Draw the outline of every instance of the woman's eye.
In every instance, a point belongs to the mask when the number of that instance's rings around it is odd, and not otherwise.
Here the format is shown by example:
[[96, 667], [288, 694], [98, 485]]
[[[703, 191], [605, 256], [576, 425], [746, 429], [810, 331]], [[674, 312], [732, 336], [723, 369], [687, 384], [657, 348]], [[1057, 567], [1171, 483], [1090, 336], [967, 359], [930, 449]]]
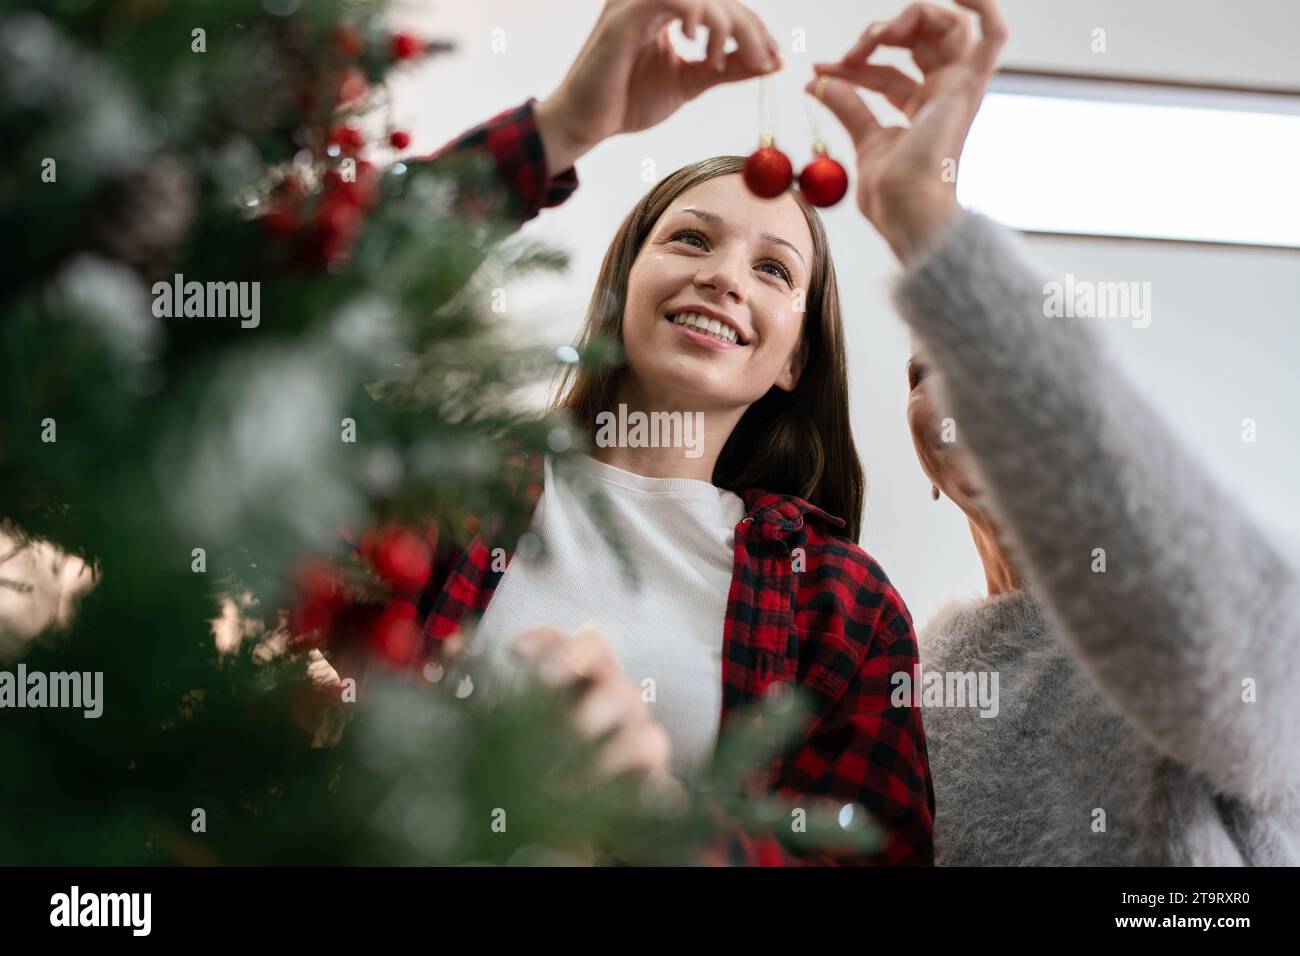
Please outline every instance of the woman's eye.
[[777, 270], [773, 274], [787, 283], [791, 283], [791, 277], [787, 269], [779, 263], [770, 261], [761, 264], [760, 268], [771, 268]]
[[928, 368], [919, 362], [913, 362], [908, 365], [909, 383], [909, 389], [915, 389], [923, 379], [928, 376], [929, 372]]
[[[707, 248], [707, 240], [701, 233], [695, 230], [681, 230], [669, 236], [669, 241], [675, 242], [679, 241], [694, 245], [698, 248]], [[775, 261], [766, 261], [758, 267], [762, 269], [770, 269], [775, 271], [769, 273], [789, 284], [793, 284], [790, 272], [782, 263]]]

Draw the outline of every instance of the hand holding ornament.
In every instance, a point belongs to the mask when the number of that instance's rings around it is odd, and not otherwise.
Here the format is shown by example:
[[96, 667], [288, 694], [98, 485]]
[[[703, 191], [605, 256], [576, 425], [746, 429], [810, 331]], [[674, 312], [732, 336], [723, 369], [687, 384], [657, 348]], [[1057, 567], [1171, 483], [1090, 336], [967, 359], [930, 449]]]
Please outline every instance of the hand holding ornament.
[[[716, 85], [750, 79], [779, 68], [781, 61], [777, 44], [756, 14], [737, 0], [608, 0], [592, 31], [560, 86], [537, 105], [536, 115], [547, 158], [548, 171], [552, 176], [570, 167], [581, 156], [608, 137], [648, 129], [672, 115], [680, 107]], [[674, 49], [669, 31], [673, 22], [680, 22], [685, 36], [693, 40], [701, 27], [708, 32], [706, 58], [696, 61], [683, 59]], [[736, 40], [737, 49], [725, 53], [727, 40]]]
[[[998, 54], [1006, 38], [1006, 28], [993, 0], [954, 0], [960, 6], [977, 13], [981, 36], [974, 38], [970, 17], [961, 11], [928, 3], [914, 3], [895, 19], [871, 25], [839, 62], [814, 64], [819, 79], [808, 84], [808, 92], [825, 79], [823, 101], [844, 126], [856, 150], [857, 204], [905, 265], [932, 247], [959, 210], [956, 199], [955, 169], [964, 141], [997, 64]], [[882, 126], [854, 87], [880, 92], [909, 119], [908, 127]], [[895, 67], [867, 62], [874, 51], [883, 45], [908, 49], [923, 78], [920, 82]]]

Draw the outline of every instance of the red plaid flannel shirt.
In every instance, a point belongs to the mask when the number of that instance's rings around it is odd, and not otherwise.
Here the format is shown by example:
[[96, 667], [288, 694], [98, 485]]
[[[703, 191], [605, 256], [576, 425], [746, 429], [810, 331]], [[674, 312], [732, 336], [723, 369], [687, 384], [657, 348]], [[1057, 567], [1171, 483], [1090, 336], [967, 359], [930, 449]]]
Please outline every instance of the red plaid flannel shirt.
[[[735, 562], [723, 635], [721, 727], [742, 706], [759, 700], [780, 682], [804, 687], [815, 705], [815, 717], [796, 745], [774, 761], [755, 786], [793, 799], [805, 798], [860, 803], [887, 831], [883, 847], [867, 858], [840, 853], [794, 854], [770, 838], [754, 837], [724, 824], [725, 835], [709, 861], [749, 865], [931, 864], [934, 800], [920, 710], [890, 704], [892, 673], [913, 673], [919, 655], [909, 612], [881, 568], [867, 553], [837, 532], [845, 523], [798, 497], [749, 488], [741, 494], [747, 513], [735, 530]], [[466, 132], [430, 158], [465, 149], [488, 149], [521, 223], [564, 201], [579, 185], [573, 168], [549, 178], [531, 99]], [[484, 612], [503, 574], [492, 553], [499, 547], [509, 561], [514, 542], [495, 542], [486, 528], [463, 549], [443, 547], [420, 603], [428, 652]], [[519, 488], [531, 507], [540, 499], [542, 464], [535, 454], [524, 466]]]

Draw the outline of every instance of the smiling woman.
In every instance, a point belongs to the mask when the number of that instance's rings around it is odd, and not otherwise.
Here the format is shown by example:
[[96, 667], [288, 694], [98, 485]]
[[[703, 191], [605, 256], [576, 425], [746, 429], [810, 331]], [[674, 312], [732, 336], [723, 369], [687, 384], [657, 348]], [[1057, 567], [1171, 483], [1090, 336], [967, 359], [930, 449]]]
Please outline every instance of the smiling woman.
[[[440, 557], [421, 606], [434, 608], [423, 627], [435, 650], [479, 616], [473, 640], [505, 676], [515, 680], [531, 675], [583, 688], [574, 711], [575, 727], [609, 741], [602, 764], [606, 773], [692, 779], [711, 765], [720, 734], [740, 709], [793, 684], [802, 688], [816, 712], [797, 740], [752, 782], [757, 794], [864, 808], [884, 833], [875, 853], [852, 848], [791, 852], [775, 841], [728, 827], [718, 849], [724, 861], [778, 864], [930, 863], [933, 798], [920, 713], [891, 703], [888, 675], [913, 670], [917, 656], [910, 615], [880, 566], [857, 545], [864, 477], [849, 427], [847, 375], [838, 291], [825, 234], [817, 213], [793, 191], [771, 201], [750, 194], [740, 176], [744, 158], [724, 155], [694, 163], [666, 177], [630, 210], [609, 245], [578, 346], [606, 339], [621, 347], [624, 359], [617, 367], [578, 366], [560, 381], [556, 401], [592, 439], [593, 451], [565, 469], [548, 459], [531, 470], [532, 532], [546, 544], [545, 557], [521, 548], [518, 556], [483, 537]], [[566, 198], [577, 184], [572, 169], [545, 176], [543, 151], [528, 147], [536, 122], [530, 103], [465, 134], [447, 149], [452, 152], [487, 143], [506, 181], [542, 185], [531, 208], [521, 191], [523, 217]], [[704, 426], [691, 449], [664, 442], [613, 441], [607, 422], [617, 416], [684, 416]], [[587, 504], [595, 488], [634, 561], [631, 580]], [[535, 160], [526, 165], [492, 145], [522, 142]]]
[[[566, 373], [556, 404], [590, 429], [601, 411], [625, 403], [705, 412], [707, 436], [718, 442], [703, 460], [713, 467], [693, 476], [734, 491], [752, 485], [796, 495], [844, 519], [848, 538], [857, 538], [865, 483], [849, 424], [847, 376], [838, 289], [824, 229], [816, 212], [794, 191], [770, 201], [757, 198], [743, 185], [744, 157], [726, 156], [701, 161], [674, 172], [649, 192], [624, 219], [606, 253], [579, 339], [581, 347], [603, 339], [620, 343], [627, 353], [626, 365], [609, 369], [577, 368]], [[733, 330], [735, 342], [695, 331], [700, 322], [681, 318], [693, 314]]]
[[[863, 806], [887, 831], [882, 852], [791, 855], [774, 844], [739, 836], [731, 847], [742, 862], [929, 862], [932, 794], [919, 712], [891, 702], [887, 677], [917, 663], [910, 616], [882, 569], [857, 545], [864, 477], [849, 426], [846, 362], [836, 278], [821, 220], [796, 192], [769, 201], [752, 195], [742, 180], [743, 157], [723, 156], [696, 162], [664, 178], [628, 212], [609, 245], [577, 346], [608, 340], [625, 356], [617, 367], [577, 366], [562, 377], [555, 404], [591, 436], [594, 449], [569, 471], [547, 461], [534, 472], [540, 486], [531, 530], [547, 544], [544, 560], [520, 553], [503, 568], [483, 562], [486, 546], [474, 544], [438, 593], [456, 596], [451, 614], [434, 613], [426, 629], [434, 639], [454, 633], [468, 610], [482, 612], [475, 639], [502, 671], [521, 676], [507, 648], [545, 646], [561, 671], [616, 676], [632, 708], [645, 708], [664, 733], [664, 760], [685, 779], [710, 766], [720, 731], [739, 708], [792, 683], [811, 695], [817, 713], [800, 740], [757, 781], [759, 792]], [[684, 450], [670, 442], [610, 441], [613, 409], [621, 416], [693, 416], [702, 426], [702, 446]], [[631, 581], [585, 502], [596, 487], [635, 564]]]

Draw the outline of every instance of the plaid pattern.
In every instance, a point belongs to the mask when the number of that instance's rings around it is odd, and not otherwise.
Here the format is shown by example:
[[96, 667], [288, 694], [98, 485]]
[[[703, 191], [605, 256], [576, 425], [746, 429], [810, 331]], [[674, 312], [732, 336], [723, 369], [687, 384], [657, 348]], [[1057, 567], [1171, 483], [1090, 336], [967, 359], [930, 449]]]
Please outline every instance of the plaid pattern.
[[[747, 514], [736, 529], [734, 572], [723, 635], [721, 724], [725, 728], [738, 708], [762, 698], [781, 684], [798, 684], [815, 702], [816, 716], [801, 739], [752, 780], [753, 792], [775, 792], [787, 797], [861, 803], [888, 832], [882, 849], [868, 858], [838, 854], [794, 855], [769, 838], [757, 839], [729, 826], [707, 862], [752, 865], [932, 864], [934, 799], [919, 709], [890, 705], [890, 674], [913, 671], [919, 656], [909, 612], [881, 568], [868, 554], [837, 532], [845, 523], [798, 497], [751, 489], [741, 492]], [[440, 643], [484, 613], [514, 551], [513, 542], [494, 541], [493, 528], [485, 527], [462, 549], [443, 549], [420, 601], [426, 654], [436, 655]], [[566, 198], [578, 184], [572, 170], [548, 181], [530, 101], [466, 133], [443, 150], [484, 147], [491, 150], [503, 178], [517, 189], [524, 219]], [[516, 489], [534, 507], [542, 491], [543, 461], [536, 455], [522, 457]]]
[[573, 166], [554, 177], [548, 177], [542, 140], [537, 127], [534, 109], [537, 98], [529, 98], [524, 104], [504, 110], [488, 120], [466, 131], [424, 160], [431, 161], [446, 155], [462, 155], [468, 151], [480, 151], [491, 159], [504, 187], [504, 194], [512, 204], [511, 213], [521, 224], [535, 218], [541, 209], [557, 206], [565, 201], [580, 184]]

